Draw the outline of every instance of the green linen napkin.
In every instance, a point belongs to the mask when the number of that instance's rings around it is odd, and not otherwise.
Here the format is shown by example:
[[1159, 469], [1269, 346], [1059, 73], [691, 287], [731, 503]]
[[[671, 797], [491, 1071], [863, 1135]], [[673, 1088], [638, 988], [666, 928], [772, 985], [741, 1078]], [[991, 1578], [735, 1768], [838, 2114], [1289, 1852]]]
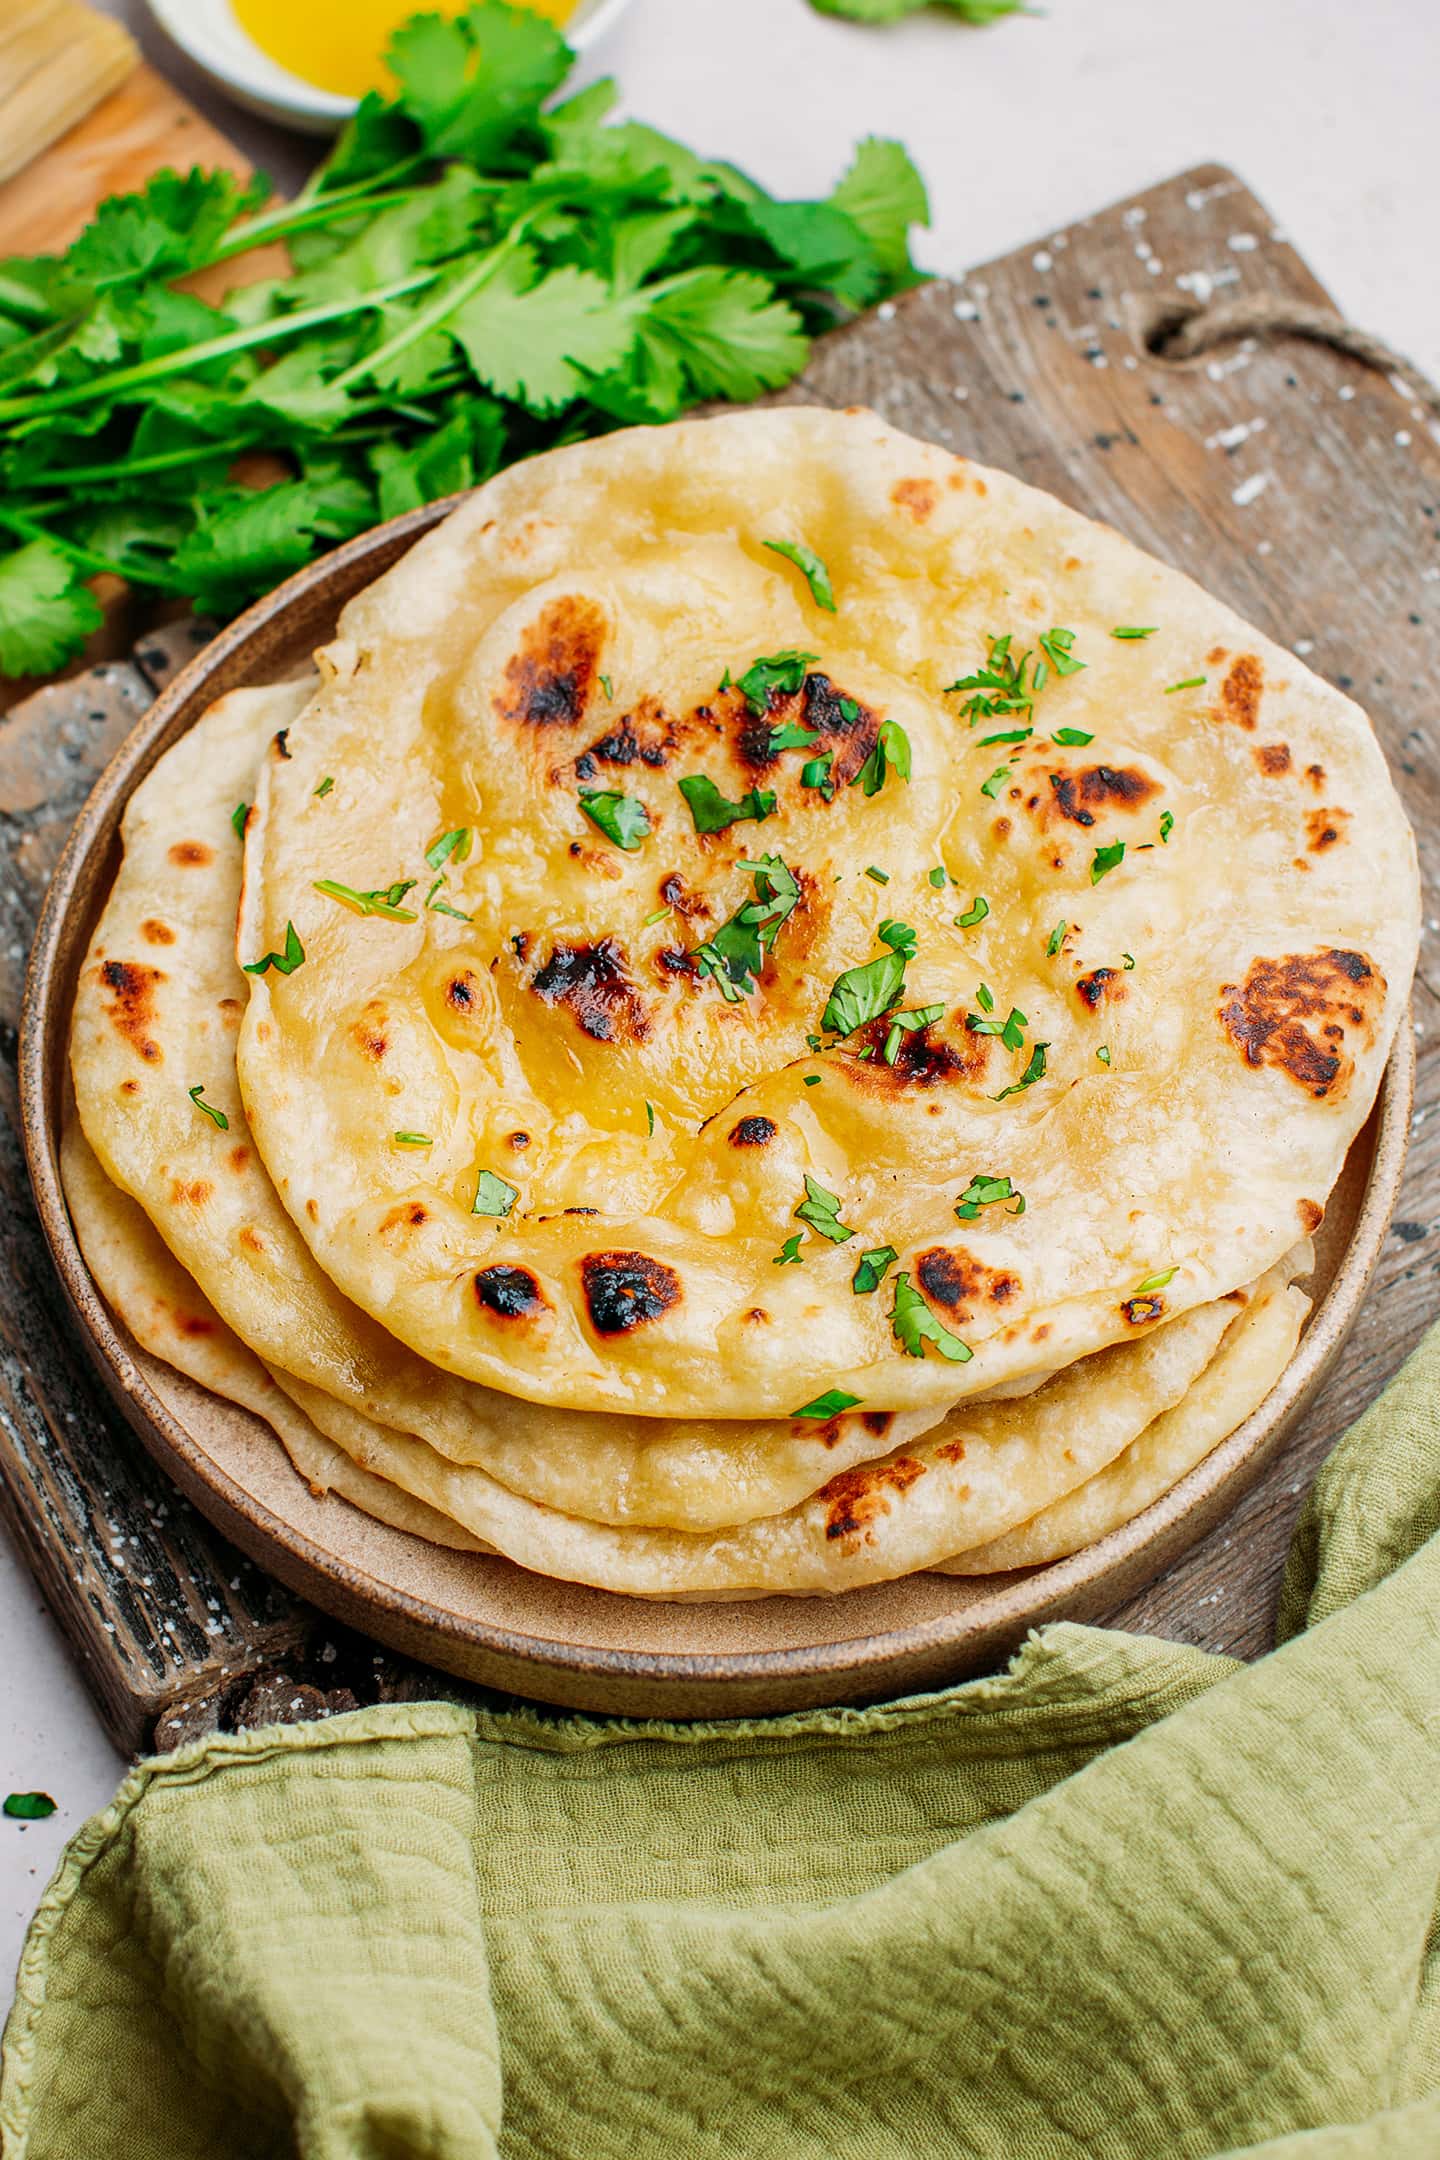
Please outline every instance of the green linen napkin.
[[1253, 1667], [1163, 1642], [1063, 1624], [1034, 1636], [1004, 1675], [880, 1708], [712, 1726], [636, 1725], [409, 1705], [203, 1743], [141, 1766], [69, 1848], [26, 1944], [0, 2085], [5, 2160], [680, 2160], [1167, 2160], [1247, 2153], [1284, 2160], [1435, 2160], [1440, 2142], [1440, 1452], [1440, 1329], [1344, 1442], [1320, 1480], [1297, 1537], [1282, 1601], [1283, 1648]]

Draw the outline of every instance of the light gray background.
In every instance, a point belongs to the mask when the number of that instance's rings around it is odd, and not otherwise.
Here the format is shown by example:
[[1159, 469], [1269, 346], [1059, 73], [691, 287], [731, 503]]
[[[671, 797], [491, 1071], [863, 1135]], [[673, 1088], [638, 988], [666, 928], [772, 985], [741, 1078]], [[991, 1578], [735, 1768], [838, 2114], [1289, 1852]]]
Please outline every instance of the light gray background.
[[[900, 136], [910, 147], [929, 182], [935, 223], [920, 252], [927, 266], [954, 271], [995, 256], [1196, 162], [1218, 158], [1241, 171], [1350, 314], [1440, 376], [1440, 281], [1435, 272], [1440, 183], [1440, 14], [1431, 0], [1054, 0], [1047, 14], [975, 32], [937, 11], [884, 30], [865, 30], [814, 14], [803, 0], [638, 0], [576, 80], [612, 70], [624, 85], [627, 109], [700, 148], [732, 158], [779, 194], [822, 193], [844, 167], [851, 142], [868, 131]], [[21, 1936], [66, 1838], [110, 1797], [124, 1766], [102, 1734], [81, 1682], [20, 1561], [0, 1541], [0, 1791], [43, 1786], [61, 1805], [47, 1825], [0, 1822], [0, 2006], [7, 2002]], [[228, 108], [142, 20], [141, 0], [108, 0], [108, 9], [138, 26], [149, 51], [282, 186], [294, 183], [310, 154], [301, 143]]]

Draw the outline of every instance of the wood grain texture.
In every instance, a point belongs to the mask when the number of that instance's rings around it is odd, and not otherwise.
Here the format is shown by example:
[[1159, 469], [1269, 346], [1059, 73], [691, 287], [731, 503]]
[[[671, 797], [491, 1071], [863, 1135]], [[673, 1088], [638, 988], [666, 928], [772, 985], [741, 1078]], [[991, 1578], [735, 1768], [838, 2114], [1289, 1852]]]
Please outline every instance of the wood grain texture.
[[[1247, 345], [1177, 368], [1149, 354], [1144, 333], [1178, 292], [1273, 293], [1325, 303], [1325, 292], [1235, 176], [1211, 167], [1180, 177], [952, 284], [935, 283], [826, 340], [785, 400], [872, 404], [901, 426], [1022, 474], [1194, 575], [1370, 708], [1419, 834], [1427, 888], [1440, 850], [1440, 778], [1427, 710], [1440, 656], [1440, 454], [1403, 386], [1312, 344]], [[295, 1701], [297, 1715], [451, 1683], [341, 1637], [234, 1561], [102, 1410], [78, 1363], [27, 1209], [13, 1125], [13, 1071], [3, 1074], [0, 1185], [9, 1204], [0, 1255], [0, 1499], [92, 1676], [112, 1729], [129, 1745], [162, 1710], [166, 1740]], [[1290, 1446], [1216, 1533], [1114, 1618], [1117, 1624], [1251, 1656], [1270, 1643], [1276, 1590], [1299, 1494], [1335, 1437], [1380, 1387], [1435, 1313], [1440, 1262], [1440, 1042], [1435, 1031], [1440, 952], [1428, 923], [1415, 1004], [1420, 1060], [1414, 1133], [1404, 1198], [1373, 1291], [1335, 1374]], [[124, 722], [182, 657], [188, 632], [173, 624], [101, 678], [41, 693], [0, 724], [0, 1025], [12, 1050], [18, 969], [45, 874], [84, 790]], [[250, 1683], [278, 1654], [298, 1683], [267, 1677], [257, 1698]]]

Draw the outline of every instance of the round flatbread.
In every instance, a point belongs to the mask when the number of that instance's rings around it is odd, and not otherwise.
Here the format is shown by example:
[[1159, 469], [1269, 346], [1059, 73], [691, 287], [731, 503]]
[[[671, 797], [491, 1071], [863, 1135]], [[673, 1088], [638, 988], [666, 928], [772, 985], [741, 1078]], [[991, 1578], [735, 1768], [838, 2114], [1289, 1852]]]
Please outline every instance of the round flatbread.
[[[1375, 1093], [1407, 995], [1419, 930], [1414, 844], [1365, 714], [1185, 578], [1047, 496], [891, 430], [870, 413], [783, 409], [619, 434], [522, 463], [493, 480], [345, 611], [317, 693], [268, 762], [248, 851], [241, 957], [254, 972], [238, 1061], [254, 1139], [304, 1240], [342, 1290], [435, 1365], [537, 1402], [656, 1416], [775, 1418], [837, 1399], [877, 1413], [938, 1405], [1123, 1341], [1257, 1277], [1315, 1224]], [[874, 1293], [851, 1288], [860, 1251], [895, 1253]]]
[[123, 862], [80, 974], [72, 1032], [72, 1077], [80, 1120], [108, 1175], [143, 1207], [183, 1266], [249, 1349], [290, 1382], [328, 1393], [352, 1412], [418, 1436], [457, 1464], [479, 1466], [516, 1491], [561, 1510], [606, 1521], [707, 1530], [783, 1511], [844, 1469], [888, 1451], [936, 1425], [944, 1409], [779, 1421], [619, 1417], [525, 1403], [433, 1368], [344, 1298], [320, 1270], [277, 1197], [249, 1132], [235, 1077], [235, 1038], [248, 987], [233, 950], [243, 857], [237, 832], [264, 749], [304, 708], [309, 685], [235, 692], [218, 702], [145, 778], [125, 811]]

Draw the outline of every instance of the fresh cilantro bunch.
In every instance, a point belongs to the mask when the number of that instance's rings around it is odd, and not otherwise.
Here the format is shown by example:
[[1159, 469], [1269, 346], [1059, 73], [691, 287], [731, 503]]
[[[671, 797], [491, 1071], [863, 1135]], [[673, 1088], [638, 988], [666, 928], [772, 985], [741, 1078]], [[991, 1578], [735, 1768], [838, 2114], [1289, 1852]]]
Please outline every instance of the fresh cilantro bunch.
[[[109, 199], [63, 257], [0, 261], [0, 674], [47, 673], [71, 657], [100, 616], [85, 580], [100, 571], [223, 614], [264, 591], [323, 549], [376, 521], [481, 481], [509, 460], [623, 424], [665, 422], [701, 399], [747, 400], [787, 382], [805, 365], [811, 333], [915, 281], [907, 230], [928, 217], [924, 186], [898, 143], [868, 139], [827, 200], [778, 202], [729, 164], [703, 158], [645, 125], [608, 120], [617, 92], [608, 81], [552, 105], [574, 57], [553, 25], [531, 11], [485, 0], [458, 18], [412, 17], [389, 48], [397, 97], [369, 96], [297, 200], [267, 210], [268, 185], [223, 172], [159, 173], [140, 194]], [[287, 245], [292, 274], [237, 288], [216, 306], [177, 282], [277, 240]], [[267, 487], [240, 485], [236, 463], [256, 452], [280, 462]]]

